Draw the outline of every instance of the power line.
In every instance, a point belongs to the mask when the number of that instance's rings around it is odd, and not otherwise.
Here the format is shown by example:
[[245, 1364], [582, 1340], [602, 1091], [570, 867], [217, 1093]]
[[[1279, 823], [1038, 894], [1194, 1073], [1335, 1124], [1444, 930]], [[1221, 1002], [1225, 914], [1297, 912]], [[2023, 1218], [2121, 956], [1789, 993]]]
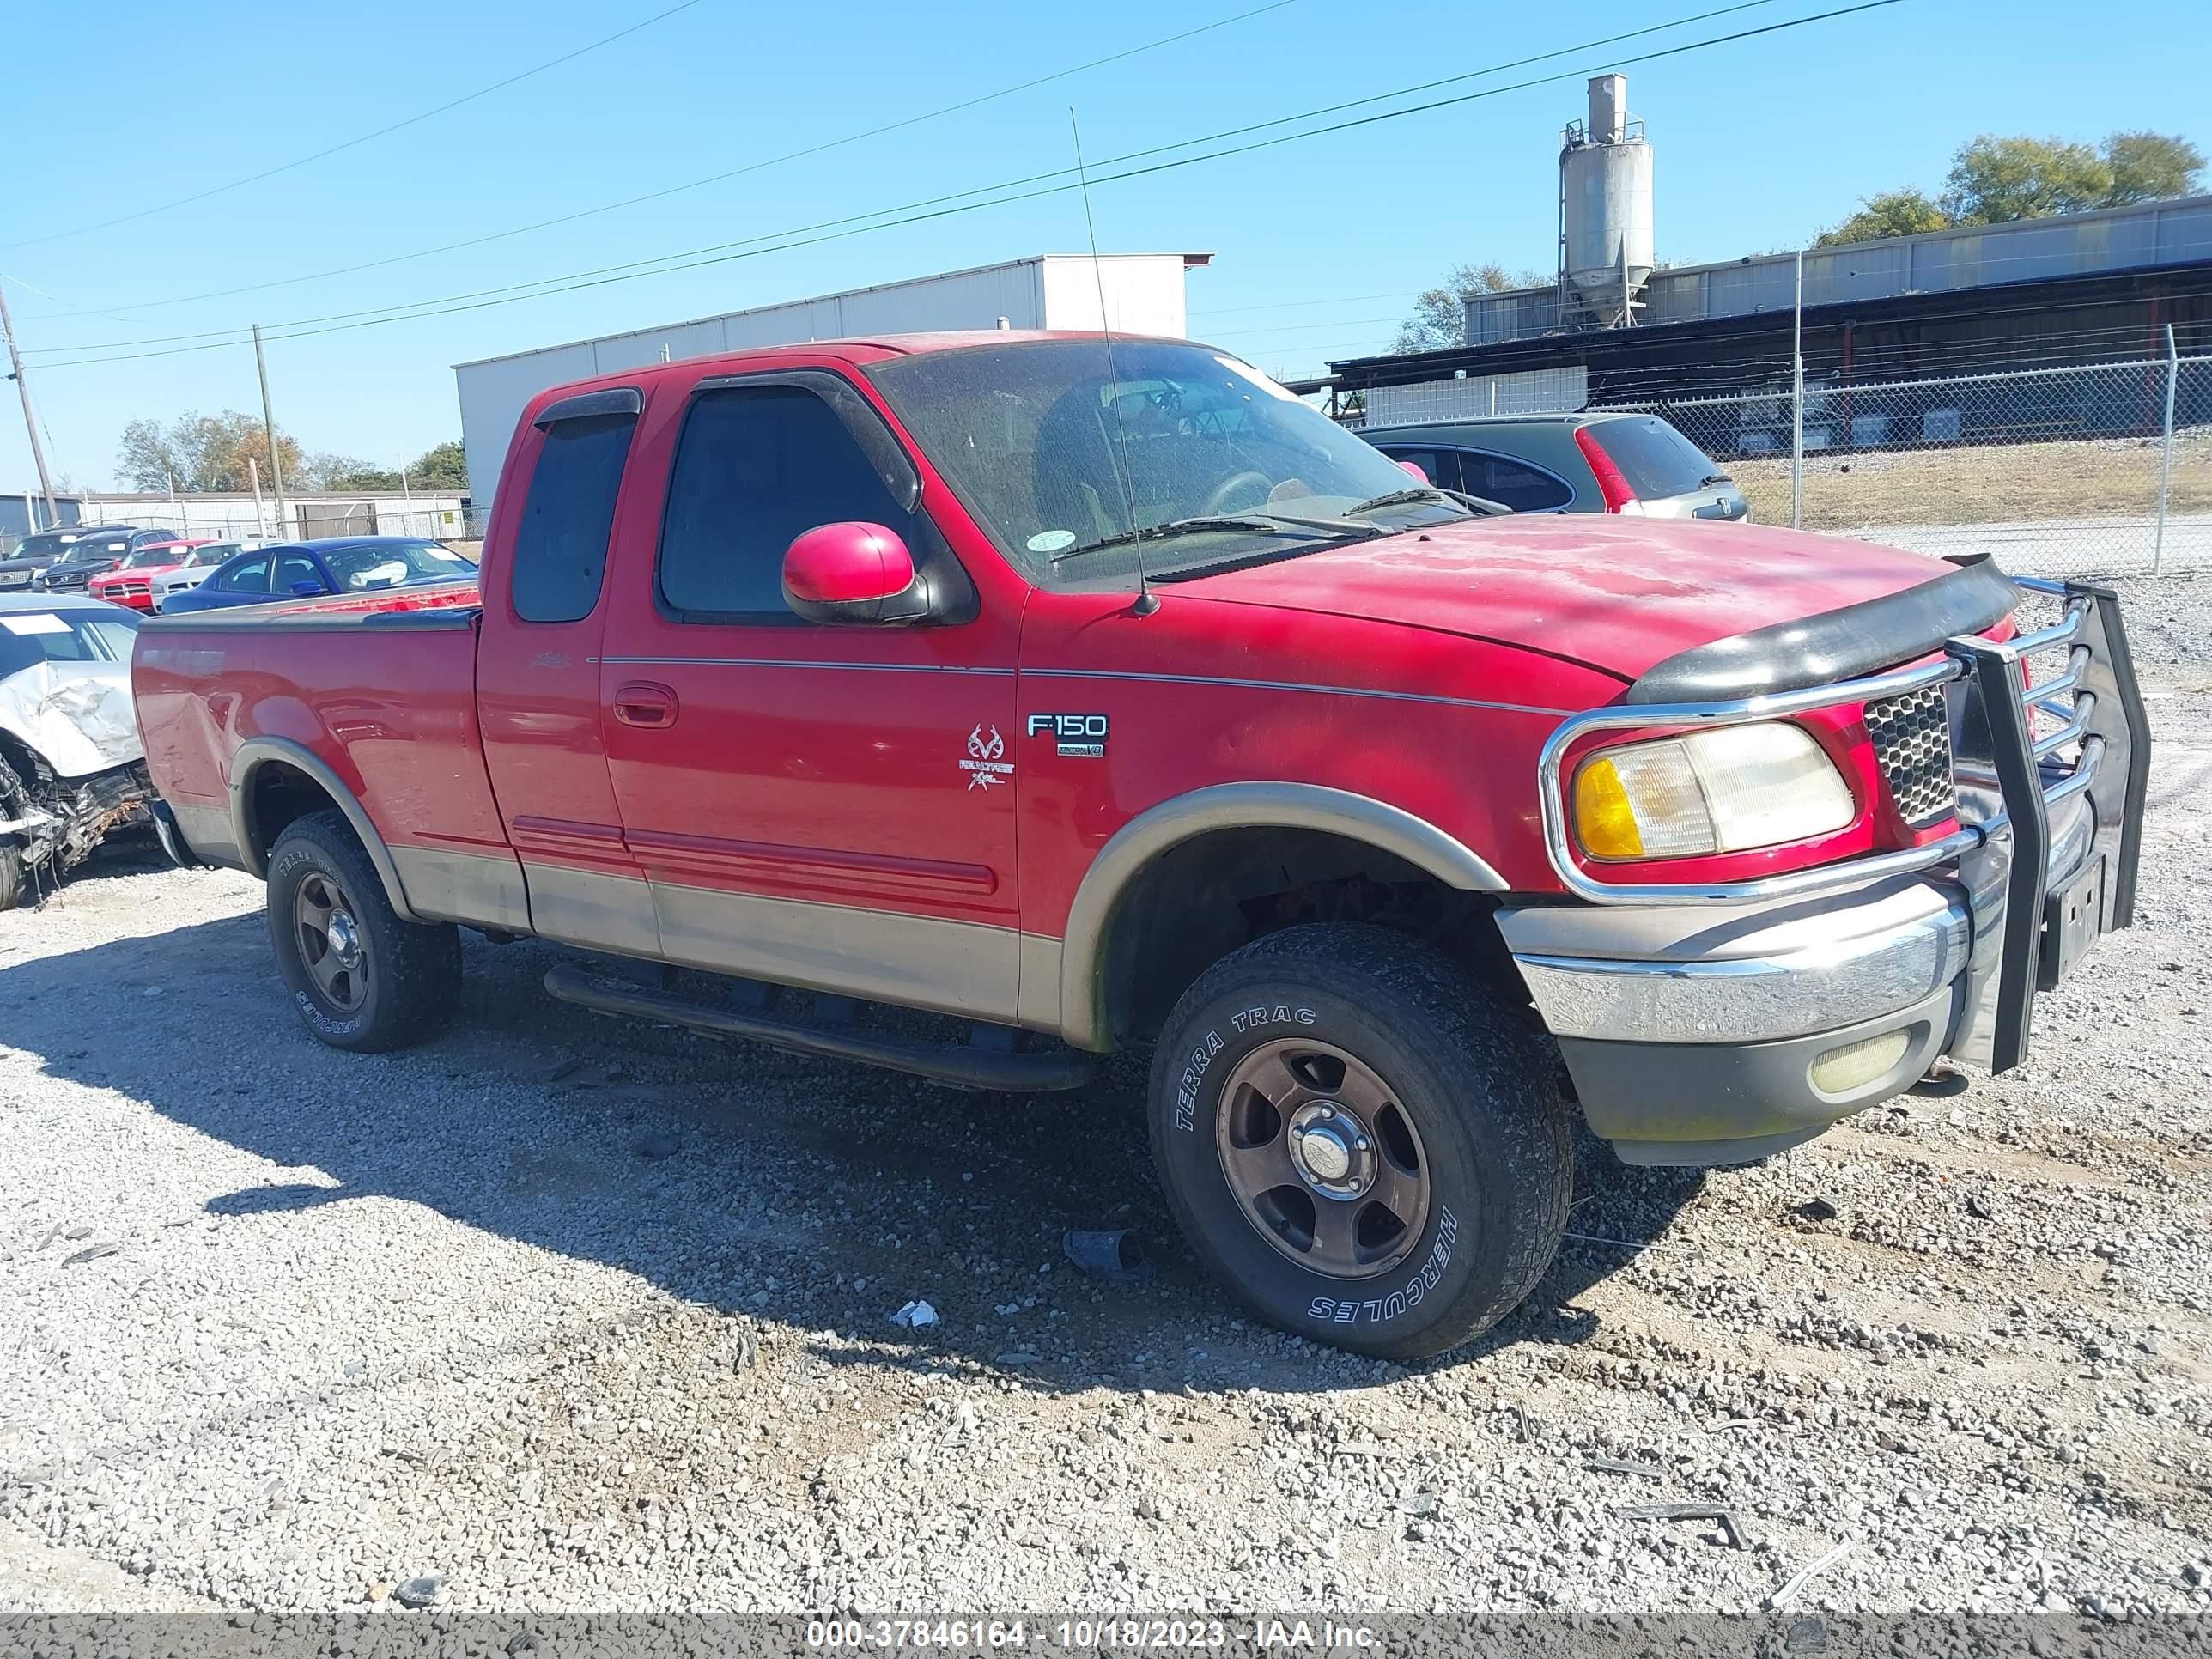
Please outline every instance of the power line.
[[[933, 110], [680, 184], [526, 224], [416, 251], [319, 271], [195, 295], [118, 306], [119, 311], [142, 311], [230, 297], [354, 274], [477, 246], [661, 199], [817, 155], [972, 108], [1194, 38], [1297, 3], [1297, 0], [1269, 0], [1267, 3], [1210, 22]], [[63, 347], [57, 349], [85, 349], [90, 347]]]
[[132, 222], [265, 180], [445, 113], [605, 47], [702, 3], [703, 0], [681, 0], [679, 3], [607, 36], [423, 112], [263, 171], [163, 204], [71, 229], [0, 245], [0, 249], [9, 250], [38, 246]]
[[[1064, 182], [976, 202], [966, 199], [1065, 174], [1069, 169], [1060, 170], [907, 204], [914, 212], [896, 208], [874, 210], [793, 230], [556, 277], [361, 312], [274, 325], [294, 331], [267, 337], [278, 341], [459, 313], [758, 257], [893, 228], [1066, 192], [1077, 186]], [[1093, 185], [1126, 180], [1252, 153], [1304, 139], [1357, 129], [1583, 76], [1589, 71], [1579, 69], [1399, 108], [1223, 149], [1092, 177]], [[1860, 0], [1860, 3], [1612, 61], [1618, 66], [1650, 62], [1901, 3], [1903, 0]], [[67, 360], [41, 366], [54, 368], [187, 354], [239, 343], [235, 337], [147, 352]], [[1216, 139], [1403, 95], [1412, 88], [1215, 135]], [[1108, 166], [1212, 141], [1199, 138], [1129, 153]], [[100, 346], [49, 349], [105, 349]]]
[[[1270, 5], [1133, 48], [939, 110], [753, 164], [661, 190], [531, 224], [415, 252], [240, 287], [151, 301], [135, 302], [115, 307], [118, 311], [137, 311], [197, 302], [346, 276], [480, 245], [644, 203], [800, 158], [972, 106], [1164, 46], [1277, 9]], [[1565, 47], [1390, 91], [1186, 140], [1130, 152], [1100, 165], [1110, 166], [1205, 143], [1214, 143], [1387, 100], [1518, 69], [1574, 52], [1592, 50], [1770, 4], [1777, 0], [1735, 0], [1735, 3]], [[1070, 175], [1072, 169], [1062, 167], [991, 185], [906, 204], [909, 207], [930, 206], [1000, 189], [1009, 189]], [[212, 337], [214, 332], [236, 332], [233, 330], [160, 337], [155, 341], [116, 343], [135, 344], [162, 342], [167, 340]], [[811, 230], [878, 216], [866, 214], [804, 228]], [[89, 343], [48, 349], [75, 350], [102, 349], [106, 348]], [[718, 245], [722, 247], [743, 246], [745, 241]], [[686, 253], [662, 256], [670, 259], [689, 257]], [[886, 209], [878, 213], [899, 212], [905, 209]], [[774, 234], [804, 234], [795, 230]], [[1289, 0], [1278, 0], [1278, 3], [1289, 3]], [[634, 262], [639, 264], [659, 263], [650, 261]], [[565, 279], [549, 277], [548, 282]], [[487, 293], [501, 290], [479, 290]]]

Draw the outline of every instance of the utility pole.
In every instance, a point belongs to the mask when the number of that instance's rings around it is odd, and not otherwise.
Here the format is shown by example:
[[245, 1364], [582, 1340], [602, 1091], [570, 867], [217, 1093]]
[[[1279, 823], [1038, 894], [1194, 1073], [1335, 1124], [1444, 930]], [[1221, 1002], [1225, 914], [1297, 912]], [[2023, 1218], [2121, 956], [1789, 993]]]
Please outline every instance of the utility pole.
[[268, 526], [264, 513], [261, 484], [257, 459], [249, 453], [247, 457], [250, 479], [254, 497], [256, 532], [258, 537], [267, 538]]
[[4, 289], [0, 289], [0, 335], [4, 335], [12, 377], [17, 384], [27, 436], [46, 509], [46, 528], [52, 529], [59, 524], [58, 512], [34, 408], [6, 302]]
[[1802, 495], [1803, 441], [1804, 374], [1802, 348], [1802, 320], [1803, 294], [1803, 256], [1801, 249], [1796, 255], [1792, 337], [1792, 357], [1793, 362], [1791, 494], [1793, 527], [1802, 527]]
[[281, 533], [289, 537], [289, 532], [283, 529], [286, 515], [283, 497], [283, 484], [277, 434], [271, 410], [260, 325], [255, 323], [252, 328], [264, 420], [264, 434], [271, 456], [271, 490], [276, 520]]

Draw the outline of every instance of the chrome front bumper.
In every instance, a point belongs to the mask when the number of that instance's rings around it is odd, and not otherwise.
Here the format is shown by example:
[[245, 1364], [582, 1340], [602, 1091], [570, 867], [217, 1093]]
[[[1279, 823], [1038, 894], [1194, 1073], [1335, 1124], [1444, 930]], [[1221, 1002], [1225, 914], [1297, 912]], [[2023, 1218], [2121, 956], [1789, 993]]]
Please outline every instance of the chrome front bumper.
[[[1839, 1117], [1905, 1089], [1942, 1054], [2002, 1072], [2025, 1057], [2036, 991], [2051, 988], [2094, 934], [2130, 925], [2148, 768], [2148, 735], [2115, 599], [2107, 590], [2021, 581], [2021, 587], [2063, 599], [2062, 621], [1999, 646], [1977, 637], [1951, 641], [1943, 660], [1889, 675], [1735, 702], [1598, 710], [1567, 721], [1546, 750], [1541, 778], [1547, 838], [1564, 883], [1588, 903], [1506, 908], [1498, 921], [1535, 1005], [1559, 1045], [1590, 1123], [1631, 1161], [1698, 1164], [1742, 1161], [1809, 1138]], [[1565, 839], [1560, 760], [1575, 737], [1592, 728], [1731, 723], [1894, 695], [1931, 684], [1948, 687], [1960, 827], [1930, 844], [1746, 884], [1603, 884], [1574, 864]], [[2023, 687], [2022, 659], [2064, 648], [2064, 667], [2031, 689]], [[1829, 1089], [1846, 1050], [1884, 1063]], [[2029, 710], [2039, 710], [2053, 729], [2036, 732]]]

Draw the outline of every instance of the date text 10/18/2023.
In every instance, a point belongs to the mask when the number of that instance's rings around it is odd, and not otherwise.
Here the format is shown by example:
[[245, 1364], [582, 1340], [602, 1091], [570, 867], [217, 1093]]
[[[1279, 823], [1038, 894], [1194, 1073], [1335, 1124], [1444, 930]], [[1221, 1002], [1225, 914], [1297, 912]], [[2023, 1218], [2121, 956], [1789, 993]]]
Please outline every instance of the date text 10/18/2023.
[[1132, 1617], [1060, 1620], [915, 1619], [809, 1620], [807, 1645], [821, 1650], [929, 1650], [1087, 1654], [1115, 1650], [1291, 1651], [1369, 1651], [1377, 1649], [1380, 1634], [1370, 1626], [1303, 1619], [1171, 1619]]

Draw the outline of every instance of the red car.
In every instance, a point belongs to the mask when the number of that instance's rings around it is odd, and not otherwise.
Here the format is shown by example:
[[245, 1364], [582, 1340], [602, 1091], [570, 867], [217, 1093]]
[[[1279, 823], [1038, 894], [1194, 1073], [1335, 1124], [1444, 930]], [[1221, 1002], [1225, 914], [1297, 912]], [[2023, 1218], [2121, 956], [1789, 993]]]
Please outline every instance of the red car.
[[89, 596], [150, 614], [155, 608], [153, 578], [187, 564], [194, 550], [215, 544], [214, 538], [183, 538], [146, 544], [133, 550], [115, 569], [91, 578], [86, 589]]
[[[1630, 1162], [1711, 1165], [1768, 1156], [1921, 1080], [1944, 1054], [2004, 1070], [2025, 1054], [2035, 999], [2130, 913], [2149, 751], [2117, 602], [2107, 590], [2016, 584], [1999, 571], [1768, 527], [1492, 512], [1428, 487], [1233, 356], [1182, 341], [1001, 332], [801, 344], [627, 370], [536, 398], [505, 463], [475, 592], [427, 610], [298, 603], [148, 621], [136, 647], [136, 706], [172, 852], [264, 876], [277, 967], [307, 1030], [337, 1048], [385, 1050], [425, 1038], [457, 1004], [460, 927], [704, 971], [654, 989], [577, 962], [549, 973], [548, 992], [587, 1007], [1022, 1092], [1080, 1085], [1101, 1052], [1151, 1045], [1150, 1133], [1168, 1203], [1200, 1257], [1267, 1320], [1314, 1339], [1399, 1359], [1439, 1352], [1492, 1323], [1536, 1284], [1561, 1234], [1574, 1179], [1570, 1105]], [[1084, 1104], [1070, 1128], [1121, 1136], [1124, 1120]], [[2058, 621], [2016, 631], [2027, 588]], [[943, 1016], [878, 1022], [860, 1002]]]

